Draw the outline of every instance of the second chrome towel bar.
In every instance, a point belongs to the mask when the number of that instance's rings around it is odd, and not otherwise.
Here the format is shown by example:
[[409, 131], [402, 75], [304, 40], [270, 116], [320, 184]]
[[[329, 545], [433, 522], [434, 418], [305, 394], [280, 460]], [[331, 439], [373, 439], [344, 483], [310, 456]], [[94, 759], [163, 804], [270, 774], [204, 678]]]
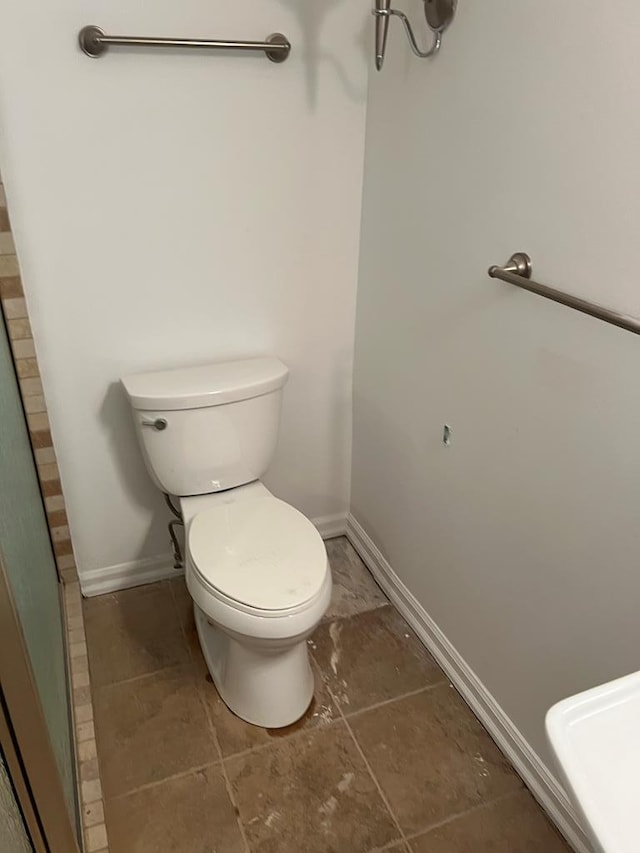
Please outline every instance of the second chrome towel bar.
[[640, 319], [627, 315], [612, 310], [531, 280], [532, 270], [531, 257], [525, 253], [519, 252], [513, 254], [505, 266], [491, 266], [488, 271], [488, 275], [534, 293], [588, 315], [636, 334], [640, 334]]
[[250, 41], [234, 41], [133, 36], [106, 35], [98, 26], [88, 25], [81, 30], [78, 37], [80, 47], [85, 54], [93, 58], [101, 57], [107, 50], [109, 46], [164, 47], [193, 48], [202, 49], [252, 51], [263, 51], [269, 60], [278, 63], [285, 61], [289, 56], [291, 49], [291, 45], [288, 39], [280, 33], [275, 33], [267, 37], [264, 42]]

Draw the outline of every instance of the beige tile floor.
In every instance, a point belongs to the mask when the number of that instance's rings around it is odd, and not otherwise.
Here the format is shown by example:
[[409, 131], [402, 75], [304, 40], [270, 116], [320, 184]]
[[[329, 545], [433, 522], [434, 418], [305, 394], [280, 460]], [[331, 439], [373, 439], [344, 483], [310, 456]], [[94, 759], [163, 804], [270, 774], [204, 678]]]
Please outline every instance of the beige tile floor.
[[189, 597], [182, 578], [84, 601], [86, 630], [95, 706], [96, 739], [103, 778], [107, 826], [112, 853], [368, 853], [385, 850], [407, 853], [559, 853], [569, 850], [484, 730], [396, 611], [390, 606], [347, 541], [342, 538], [327, 543], [334, 579], [334, 599], [325, 620], [309, 642], [317, 685], [313, 703], [303, 720], [286, 730], [263, 730], [240, 721], [221, 702], [206, 670], [197, 641]]

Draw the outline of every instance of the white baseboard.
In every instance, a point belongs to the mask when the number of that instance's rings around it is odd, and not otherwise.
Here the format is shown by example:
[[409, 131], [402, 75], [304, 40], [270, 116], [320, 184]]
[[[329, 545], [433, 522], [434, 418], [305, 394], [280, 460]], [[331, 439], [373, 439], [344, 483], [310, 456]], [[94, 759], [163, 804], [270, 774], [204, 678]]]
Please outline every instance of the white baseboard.
[[[183, 572], [174, 568], [173, 556], [168, 553], [153, 557], [88, 571], [80, 574], [81, 591], [86, 598], [180, 576]], [[311, 519], [324, 540], [346, 534], [347, 515], [344, 513]]]
[[180, 576], [183, 571], [174, 568], [173, 556], [168, 553], [154, 557], [146, 558], [102, 568], [94, 569], [83, 573], [79, 573], [79, 577], [82, 593], [86, 598], [171, 578]]
[[329, 539], [345, 535], [347, 530], [347, 513], [340, 513], [311, 519], [313, 523], [318, 530], [323, 539]]
[[354, 517], [350, 515], [347, 521], [347, 537], [379, 584], [442, 668], [547, 813], [577, 853], [592, 853], [592, 849], [578, 821], [568, 797], [553, 775], [502, 708], [422, 606], [402, 582], [373, 541]]

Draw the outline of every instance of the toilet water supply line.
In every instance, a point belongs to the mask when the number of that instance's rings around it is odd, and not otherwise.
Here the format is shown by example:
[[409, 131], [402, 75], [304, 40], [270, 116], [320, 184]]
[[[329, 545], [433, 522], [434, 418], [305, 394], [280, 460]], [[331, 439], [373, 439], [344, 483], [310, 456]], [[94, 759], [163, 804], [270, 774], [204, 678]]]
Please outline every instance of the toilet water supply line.
[[180, 512], [173, 504], [168, 493], [163, 493], [165, 501], [175, 518], [168, 522], [168, 529], [172, 544], [173, 549], [174, 565], [175, 570], [184, 568], [184, 561], [181, 547], [175, 531], [175, 526], [180, 526], [184, 528], [184, 521]]

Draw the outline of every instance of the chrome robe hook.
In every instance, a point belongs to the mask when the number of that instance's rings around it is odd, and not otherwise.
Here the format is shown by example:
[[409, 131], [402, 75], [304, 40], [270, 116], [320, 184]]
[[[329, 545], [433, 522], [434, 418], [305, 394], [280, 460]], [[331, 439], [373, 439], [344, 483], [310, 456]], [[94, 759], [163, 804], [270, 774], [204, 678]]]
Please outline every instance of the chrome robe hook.
[[440, 48], [442, 40], [442, 34], [452, 21], [455, 15], [457, 0], [423, 0], [426, 21], [433, 34], [433, 43], [427, 50], [421, 50], [419, 46], [409, 19], [402, 11], [390, 7], [391, 0], [374, 0], [374, 6], [372, 13], [376, 19], [375, 34], [375, 61], [377, 70], [381, 70], [385, 57], [389, 23], [391, 16], [399, 17], [403, 25], [412, 51], [418, 58], [427, 58], [437, 53]]

